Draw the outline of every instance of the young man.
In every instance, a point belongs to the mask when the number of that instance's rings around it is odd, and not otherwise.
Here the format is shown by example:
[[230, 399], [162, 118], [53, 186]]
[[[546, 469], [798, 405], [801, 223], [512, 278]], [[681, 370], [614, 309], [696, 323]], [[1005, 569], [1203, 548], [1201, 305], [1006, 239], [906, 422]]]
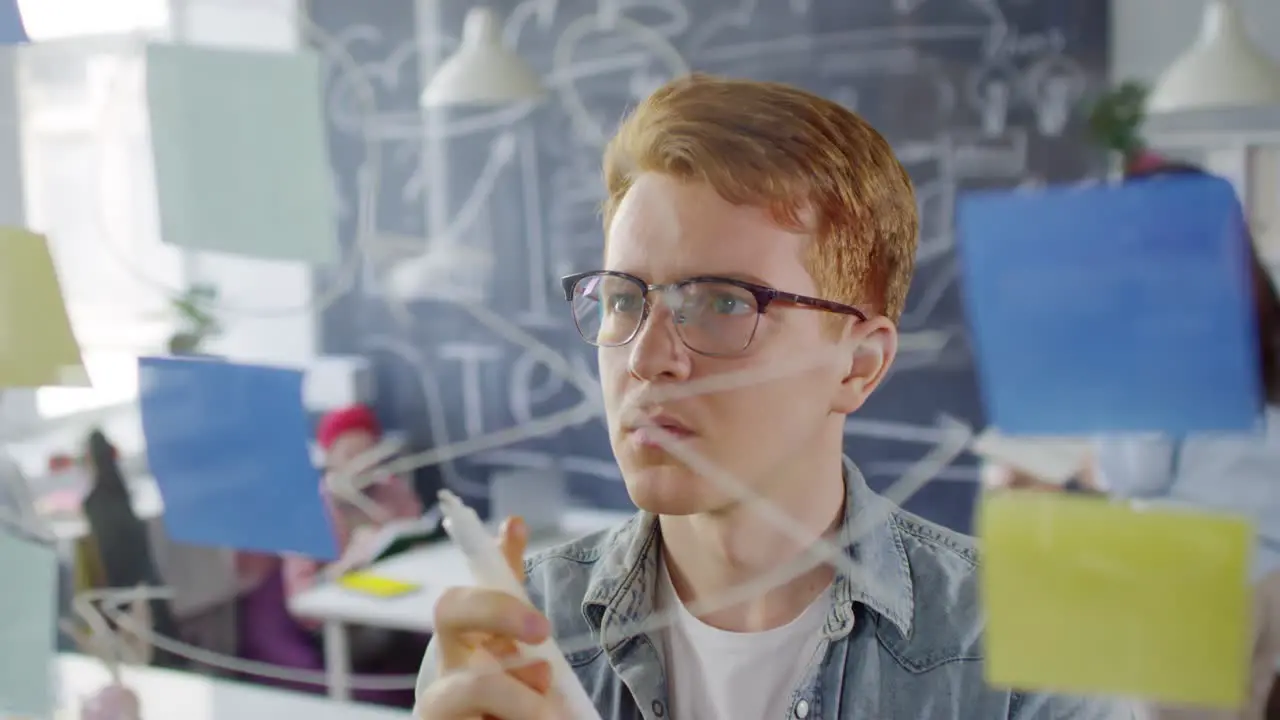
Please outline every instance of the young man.
[[[453, 589], [436, 606], [436, 637], [420, 677], [417, 715], [425, 720], [490, 717], [512, 720], [558, 717], [547, 694], [547, 667], [526, 665], [500, 672], [494, 658], [516, 660], [514, 640], [531, 642], [553, 633], [605, 720], [716, 720], [720, 718], [1128, 718], [1128, 709], [1106, 701], [1029, 695], [990, 688], [983, 683], [975, 550], [970, 541], [902, 511], [872, 492], [843, 452], [844, 423], [883, 379], [897, 351], [896, 321], [903, 310], [919, 235], [915, 201], [909, 178], [884, 139], [858, 116], [827, 100], [785, 85], [694, 76], [675, 80], [654, 93], [627, 118], [605, 152], [605, 269], [564, 279], [582, 337], [599, 347], [599, 366], [610, 439], [630, 496], [642, 511], [622, 527], [538, 555], [523, 565], [536, 611], [503, 594], [477, 589]], [[508, 523], [501, 541], [509, 559], [518, 568], [524, 541], [519, 524]], [[844, 549], [838, 563], [814, 563], [811, 549], [823, 537]]]

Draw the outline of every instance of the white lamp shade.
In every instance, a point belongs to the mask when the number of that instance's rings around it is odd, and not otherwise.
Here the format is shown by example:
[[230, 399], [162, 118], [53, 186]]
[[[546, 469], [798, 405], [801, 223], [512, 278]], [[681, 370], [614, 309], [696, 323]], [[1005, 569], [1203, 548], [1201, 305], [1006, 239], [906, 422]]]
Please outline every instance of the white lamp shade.
[[1241, 18], [1235, 0], [1209, 0], [1204, 13], [1200, 37], [1188, 50], [1173, 63], [1154, 86], [1147, 100], [1147, 111], [1162, 112], [1271, 105], [1280, 105], [1280, 66], [1251, 40]]
[[424, 90], [420, 99], [422, 107], [438, 107], [458, 105], [494, 105], [541, 99], [544, 89], [536, 73], [520, 58], [503, 45], [497, 18], [488, 8], [473, 8], [467, 14], [460, 48], [441, 65]]

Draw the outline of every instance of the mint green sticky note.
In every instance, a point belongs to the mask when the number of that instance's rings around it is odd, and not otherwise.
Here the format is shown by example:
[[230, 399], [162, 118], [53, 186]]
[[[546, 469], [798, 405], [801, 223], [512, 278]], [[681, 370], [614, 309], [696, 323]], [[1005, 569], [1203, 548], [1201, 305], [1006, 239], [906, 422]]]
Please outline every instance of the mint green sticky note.
[[0, 613], [0, 716], [13, 715], [49, 716], [53, 702], [52, 676], [56, 637], [55, 626], [57, 598], [57, 558], [52, 548], [15, 537], [5, 526], [0, 525]]
[[336, 212], [324, 125], [320, 58], [310, 51], [287, 53], [217, 49], [151, 43], [147, 49], [147, 93], [162, 241], [183, 248], [270, 259], [329, 264], [337, 258]]

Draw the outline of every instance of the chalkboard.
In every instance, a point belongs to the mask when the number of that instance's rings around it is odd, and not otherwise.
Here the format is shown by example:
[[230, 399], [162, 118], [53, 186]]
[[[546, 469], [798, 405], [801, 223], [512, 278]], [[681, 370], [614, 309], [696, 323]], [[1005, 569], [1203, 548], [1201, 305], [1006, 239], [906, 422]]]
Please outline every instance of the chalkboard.
[[[355, 217], [343, 221], [349, 251], [364, 259], [360, 278], [323, 313], [321, 336], [327, 352], [367, 352], [379, 367], [380, 411], [426, 447], [487, 438], [579, 406], [587, 396], [514, 339], [534, 340], [588, 379], [595, 376], [594, 352], [576, 337], [555, 278], [601, 264], [600, 149], [624, 111], [665, 80], [690, 69], [791, 83], [820, 93], [858, 111], [889, 138], [916, 183], [923, 226], [917, 274], [902, 323], [903, 347], [892, 376], [848, 425], [847, 449], [875, 486], [883, 487], [935, 444], [941, 415], [984, 425], [958, 296], [951, 226], [956, 197], [963, 189], [1076, 179], [1097, 172], [1100, 159], [1089, 148], [1078, 109], [1085, 98], [1101, 89], [1107, 75], [1108, 3], [1104, 0], [538, 0], [488, 3], [502, 16], [508, 41], [545, 78], [552, 92], [542, 105], [445, 111], [421, 119], [416, 105], [422, 82], [416, 49], [452, 51], [470, 2], [424, 3], [431, 17], [414, 17], [411, 0], [311, 0], [311, 14], [322, 42], [345, 47], [376, 83], [377, 107], [360, 132], [331, 117], [332, 148], [339, 189], [350, 209], [363, 181], [380, 184], [375, 241], [354, 249]], [[556, 463], [567, 472], [576, 498], [598, 505], [630, 507], [600, 420], [586, 420], [541, 437], [482, 447], [421, 477], [424, 484], [448, 481], [479, 492], [491, 472]], [[907, 507], [964, 532], [969, 528], [977, 473], [967, 456], [907, 503]], [[347, 69], [330, 63], [331, 114], [355, 113]], [[406, 310], [395, 289], [417, 289]], [[382, 160], [373, 173], [368, 162], [375, 145]], [[431, 37], [415, 37], [423, 27], [441, 29]], [[320, 279], [327, 288], [340, 279], [330, 272]]]

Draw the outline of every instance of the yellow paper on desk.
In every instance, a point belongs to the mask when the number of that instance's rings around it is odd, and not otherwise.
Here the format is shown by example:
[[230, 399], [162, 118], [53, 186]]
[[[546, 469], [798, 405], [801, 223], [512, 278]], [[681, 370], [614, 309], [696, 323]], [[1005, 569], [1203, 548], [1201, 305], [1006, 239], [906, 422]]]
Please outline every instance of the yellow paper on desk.
[[1101, 499], [1028, 492], [1004, 492], [985, 495], [977, 521], [982, 545], [981, 590], [987, 620], [985, 673], [988, 683], [998, 687], [1140, 697], [1165, 703], [1234, 708], [1244, 701], [1247, 687], [1252, 613], [1248, 568], [1254, 530], [1242, 518], [1180, 509], [1135, 508]]
[[342, 576], [338, 582], [344, 588], [376, 597], [386, 598], [399, 596], [415, 592], [421, 589], [419, 585], [377, 575], [367, 571], [356, 571]]
[[87, 387], [90, 381], [84, 369], [79, 347], [73, 334], [46, 239], [42, 236], [20, 228], [0, 227], [0, 388], [56, 386]]

